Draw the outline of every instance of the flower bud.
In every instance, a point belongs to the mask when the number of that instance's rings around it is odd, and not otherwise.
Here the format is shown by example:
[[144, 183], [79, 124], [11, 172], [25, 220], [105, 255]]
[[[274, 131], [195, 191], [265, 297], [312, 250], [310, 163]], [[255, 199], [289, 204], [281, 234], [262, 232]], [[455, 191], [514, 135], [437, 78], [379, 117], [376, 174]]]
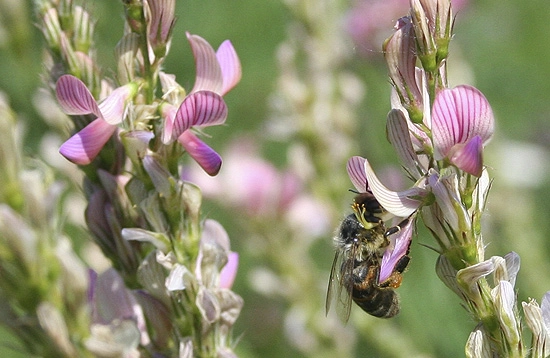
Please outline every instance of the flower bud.
[[422, 123], [423, 117], [423, 97], [422, 92], [419, 88], [416, 77], [416, 53], [413, 27], [409, 17], [404, 17], [398, 20], [395, 33], [385, 42], [383, 49], [389, 72], [390, 78], [404, 108], [408, 111], [410, 119], [414, 123]]
[[482, 326], [478, 326], [470, 335], [465, 348], [466, 358], [491, 358], [493, 357], [491, 345], [490, 341], [487, 335]]
[[89, 53], [93, 41], [94, 29], [94, 24], [91, 19], [89, 13], [80, 6], [75, 6], [73, 13], [73, 19], [75, 26], [73, 40], [74, 38], [74, 46], [75, 50], [84, 53]]
[[453, 20], [450, 0], [411, 0], [411, 16], [416, 36], [416, 43], [418, 50], [418, 56], [425, 70], [434, 73], [448, 54], [448, 49], [452, 33]]
[[137, 57], [136, 55], [139, 48], [139, 36], [134, 33], [129, 33], [124, 35], [120, 41], [117, 44], [115, 48], [115, 57], [117, 60], [117, 67], [118, 77], [117, 77], [121, 84], [125, 84], [131, 82], [135, 78], [134, 67], [135, 61], [140, 61], [143, 57]]
[[505, 337], [509, 346], [514, 347], [514, 351], [522, 346], [521, 338], [521, 331], [519, 319], [516, 308], [516, 298], [513, 286], [507, 281], [501, 281], [491, 292], [497, 316], [500, 322], [501, 330]]
[[149, 9], [148, 34], [149, 43], [155, 55], [155, 57], [160, 58], [165, 56], [168, 50], [172, 33], [175, 23], [175, 0], [149, 0], [147, 2]]

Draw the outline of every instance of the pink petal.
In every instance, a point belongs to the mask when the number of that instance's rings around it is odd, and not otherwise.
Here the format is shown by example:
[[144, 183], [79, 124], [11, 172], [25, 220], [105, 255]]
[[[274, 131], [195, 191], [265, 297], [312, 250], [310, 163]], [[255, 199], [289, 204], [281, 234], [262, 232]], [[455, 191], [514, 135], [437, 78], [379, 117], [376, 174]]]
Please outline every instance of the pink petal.
[[214, 92], [208, 91], [199, 91], [191, 94], [187, 96], [177, 111], [173, 129], [172, 138], [177, 138], [185, 131], [194, 126], [207, 126], [216, 125], [224, 123], [227, 117], [227, 107], [222, 97]]
[[[398, 192], [391, 191], [382, 184], [375, 174], [367, 160], [365, 158], [364, 167], [365, 173], [369, 187], [372, 192], [382, 207], [394, 215], [400, 217], [407, 217], [414, 213], [419, 208], [422, 202], [419, 200], [427, 194], [427, 190], [417, 187], [413, 187], [404, 191]], [[418, 200], [412, 198], [414, 198], [420, 199]]]
[[347, 167], [348, 173], [353, 184], [359, 192], [364, 192], [370, 189], [383, 208], [397, 217], [408, 217], [417, 210], [422, 201], [413, 199], [422, 197], [428, 194], [426, 190], [418, 187], [414, 187], [401, 192], [395, 192], [388, 189], [381, 183], [374, 173], [367, 160], [358, 156], [354, 156], [348, 160]]
[[419, 171], [418, 157], [416, 154], [412, 144], [410, 132], [405, 115], [401, 110], [393, 109], [389, 113], [387, 119], [387, 129], [388, 139], [396, 150], [402, 162], [409, 173], [414, 175], [417, 180], [424, 174]]
[[223, 81], [222, 72], [216, 56], [215, 52], [208, 42], [199, 36], [187, 33], [187, 37], [190, 43], [194, 55], [196, 67], [196, 80], [191, 93], [205, 90], [217, 93], [221, 93], [223, 85]]
[[481, 136], [475, 136], [465, 144], [458, 144], [453, 147], [449, 153], [450, 161], [460, 169], [475, 176], [480, 177], [483, 169], [482, 151], [483, 147]]
[[56, 93], [58, 101], [62, 109], [66, 114], [73, 115], [79, 115], [93, 114], [102, 119], [102, 115], [97, 103], [88, 89], [81, 80], [71, 75], [63, 75], [58, 80], [56, 84]]
[[217, 175], [221, 167], [222, 160], [218, 153], [195, 136], [191, 131], [187, 130], [177, 138], [178, 140], [195, 161], [202, 167], [205, 172], [211, 176]]
[[220, 273], [220, 288], [225, 288], [229, 289], [231, 288], [236, 277], [237, 273], [239, 258], [238, 253], [234, 252], [228, 252], [228, 259], [227, 263], [223, 268]]
[[164, 120], [164, 126], [161, 140], [165, 144], [169, 144], [173, 139], [173, 127], [176, 115], [178, 108], [172, 105], [168, 104], [163, 104], [161, 108], [161, 115]]
[[124, 86], [119, 87], [112, 92], [99, 106], [104, 119], [108, 123], [114, 125], [122, 122], [126, 105], [127, 100], [132, 96], [136, 89], [136, 86], [131, 83]]
[[152, 1], [149, 1], [151, 22], [149, 27], [148, 36], [153, 45], [157, 45], [158, 42], [166, 42], [172, 30], [175, 20], [175, 0], [156, 0]]
[[494, 118], [491, 107], [482, 93], [474, 87], [462, 85], [451, 89], [443, 90], [437, 94], [433, 107], [432, 128], [434, 141], [435, 155], [437, 160], [441, 159], [447, 156], [452, 147], [456, 144], [465, 143], [475, 136], [480, 136], [482, 140], [483, 144], [487, 143], [494, 131]]
[[[465, 208], [461, 205], [456, 206], [456, 203], [461, 203], [460, 194], [458, 190], [458, 182], [455, 178], [455, 173], [448, 176], [439, 177], [439, 173], [433, 171], [428, 178], [428, 183], [434, 195], [445, 222], [457, 233], [459, 229], [459, 216], [464, 221], [469, 221], [469, 215]], [[468, 223], [466, 227], [471, 227]]]
[[87, 165], [96, 157], [105, 144], [113, 134], [117, 127], [109, 124], [102, 119], [98, 118], [89, 124], [62, 144], [59, 151], [62, 155], [72, 162], [79, 165]]
[[379, 282], [382, 282], [389, 278], [399, 260], [407, 254], [411, 242], [413, 229], [414, 220], [411, 219], [408, 224], [397, 233], [397, 234], [390, 237], [394, 243], [393, 247], [387, 249], [382, 258], [379, 278]]
[[240, 81], [242, 74], [241, 64], [236, 52], [230, 41], [226, 40], [221, 44], [216, 53], [216, 56], [220, 66], [222, 74], [223, 82], [222, 89], [220, 94], [224, 95], [228, 92]]
[[358, 192], [362, 193], [367, 191], [368, 187], [366, 175], [364, 168], [365, 163], [365, 159], [358, 156], [354, 156], [348, 160], [347, 165], [347, 169], [350, 179]]

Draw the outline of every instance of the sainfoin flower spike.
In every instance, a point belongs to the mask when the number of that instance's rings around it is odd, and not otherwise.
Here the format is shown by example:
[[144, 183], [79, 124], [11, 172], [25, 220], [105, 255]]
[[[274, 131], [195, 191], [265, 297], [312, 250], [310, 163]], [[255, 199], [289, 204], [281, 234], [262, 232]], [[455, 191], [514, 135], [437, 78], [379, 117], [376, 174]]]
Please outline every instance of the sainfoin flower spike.
[[69, 115], [93, 115], [97, 117], [89, 124], [63, 143], [59, 150], [62, 155], [75, 164], [86, 165], [92, 162], [123, 120], [127, 101], [136, 94], [138, 86], [133, 82], [116, 89], [104, 100], [99, 105], [82, 81], [71, 75], [62, 75], [56, 83], [56, 93], [58, 101], [63, 111]]

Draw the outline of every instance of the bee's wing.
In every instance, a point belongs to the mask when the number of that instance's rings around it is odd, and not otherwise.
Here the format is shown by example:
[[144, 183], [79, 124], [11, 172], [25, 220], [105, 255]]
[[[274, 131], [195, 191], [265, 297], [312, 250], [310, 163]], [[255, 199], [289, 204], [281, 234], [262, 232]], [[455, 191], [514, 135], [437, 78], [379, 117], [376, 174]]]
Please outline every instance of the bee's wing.
[[342, 262], [339, 266], [338, 277], [338, 287], [337, 294], [338, 300], [336, 310], [337, 308], [337, 314], [343, 322], [347, 322], [349, 318], [352, 304], [353, 280], [354, 259], [353, 259], [355, 252], [352, 252], [352, 255], [348, 258], [343, 258]]
[[[334, 296], [335, 292], [335, 286], [339, 285], [338, 274], [335, 268], [339, 266], [340, 258], [340, 253], [338, 250], [335, 255], [331, 269], [328, 286], [325, 305], [326, 313], [327, 316], [331, 306], [333, 296]], [[337, 287], [336, 290], [340, 290]]]
[[354, 260], [342, 257], [345, 256], [342, 252], [337, 251], [334, 258], [331, 270], [329, 282], [326, 299], [326, 314], [329, 312], [333, 298], [337, 299], [336, 306], [337, 314], [343, 322], [347, 322], [351, 311], [353, 283], [352, 279]]

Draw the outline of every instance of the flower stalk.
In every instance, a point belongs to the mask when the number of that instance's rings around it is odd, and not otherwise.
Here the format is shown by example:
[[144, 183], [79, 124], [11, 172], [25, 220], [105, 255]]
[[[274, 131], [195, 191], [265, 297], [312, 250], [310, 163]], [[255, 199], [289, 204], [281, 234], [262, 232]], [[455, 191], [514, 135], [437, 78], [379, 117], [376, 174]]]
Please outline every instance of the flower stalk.
[[[485, 96], [475, 88], [464, 84], [450, 89], [446, 79], [447, 58], [454, 18], [450, 0], [410, 0], [411, 9], [409, 15], [398, 20], [394, 34], [384, 43], [384, 52], [393, 89], [392, 106], [387, 121], [388, 138], [397, 151], [407, 173], [414, 182], [412, 188], [399, 192], [391, 191], [378, 179], [366, 158], [352, 157], [348, 163], [348, 173], [358, 192], [370, 191], [388, 212], [399, 218], [420, 218], [436, 240], [440, 256], [436, 266], [438, 275], [444, 283], [462, 298], [471, 315], [478, 323], [466, 346], [467, 356], [523, 357], [526, 353], [514, 288], [515, 278], [519, 269], [519, 256], [513, 252], [503, 257], [485, 258], [485, 244], [482, 237], [481, 220], [491, 183], [489, 172], [483, 162], [483, 151], [494, 133], [494, 118], [492, 110]], [[380, 271], [392, 272], [396, 262], [388, 258], [396, 254], [386, 249]], [[407, 247], [412, 236], [403, 236], [396, 239], [407, 242], [394, 244]]]
[[195, 86], [188, 92], [176, 83], [175, 76], [160, 71], [169, 50], [175, 21], [175, 0], [125, 1], [126, 29], [115, 51], [118, 66], [115, 80], [102, 75], [94, 56], [92, 19], [89, 13], [69, 0], [53, 1], [37, 1], [37, 11], [49, 51], [48, 79], [61, 108], [73, 120], [74, 132], [61, 146], [59, 151], [69, 161], [80, 166], [85, 175], [83, 187], [88, 204], [85, 215], [87, 224], [94, 241], [113, 267], [103, 273], [90, 272], [89, 284], [91, 315], [87, 333], [82, 336], [82, 348], [97, 355], [195, 356], [199, 357], [232, 356], [231, 329], [242, 307], [242, 299], [231, 290], [237, 267], [238, 255], [230, 250], [229, 238], [221, 225], [212, 220], [205, 220], [201, 211], [202, 195], [199, 187], [183, 180], [181, 175], [185, 157], [191, 157], [210, 175], [217, 175], [223, 160], [217, 152], [200, 139], [201, 128], [224, 123], [229, 114], [223, 96], [239, 82], [241, 75], [240, 61], [230, 41], [225, 41], [216, 52], [207, 41], [197, 35], [186, 34], [197, 66]]

